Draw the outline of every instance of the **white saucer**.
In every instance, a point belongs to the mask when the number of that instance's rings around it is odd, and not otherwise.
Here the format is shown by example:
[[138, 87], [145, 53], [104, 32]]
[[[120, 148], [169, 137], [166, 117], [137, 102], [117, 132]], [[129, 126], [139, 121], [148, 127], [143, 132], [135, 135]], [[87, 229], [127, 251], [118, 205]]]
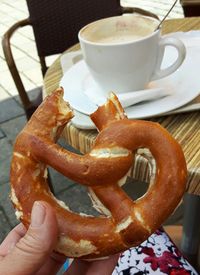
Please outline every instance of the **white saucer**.
[[[170, 90], [170, 95], [153, 101], [145, 102], [125, 108], [127, 114], [130, 119], [138, 119], [151, 117], [160, 115], [181, 107], [192, 100], [197, 97], [200, 91], [199, 71], [200, 65], [200, 32], [190, 32], [188, 33], [175, 33], [174, 36], [179, 38], [184, 42], [187, 51], [186, 58], [180, 68], [175, 72], [169, 76], [157, 81], [151, 82], [149, 85], [154, 88], [162, 88]], [[75, 109], [75, 117], [72, 121], [76, 127], [84, 129], [90, 129], [95, 128], [88, 115], [97, 109], [97, 105], [90, 100], [85, 93], [88, 89], [97, 94], [100, 92], [98, 87], [91, 76], [84, 61], [81, 60], [70, 68], [62, 77], [60, 84], [65, 90], [64, 99], [69, 102], [71, 106]], [[168, 47], [164, 57], [163, 67], [167, 66], [174, 61], [176, 55], [176, 51], [173, 47]]]

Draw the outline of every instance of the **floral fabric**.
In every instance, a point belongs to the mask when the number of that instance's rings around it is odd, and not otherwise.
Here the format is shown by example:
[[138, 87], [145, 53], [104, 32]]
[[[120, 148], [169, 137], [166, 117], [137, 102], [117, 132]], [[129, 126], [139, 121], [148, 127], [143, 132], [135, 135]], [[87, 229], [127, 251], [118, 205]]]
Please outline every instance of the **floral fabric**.
[[182, 255], [178, 249], [170, 239], [168, 235], [161, 229], [150, 236], [147, 240], [137, 247], [129, 249], [121, 254], [117, 265], [112, 274], [113, 275], [147, 275], [157, 275], [157, 274], [161, 275], [165, 274], [176, 275], [199, 275]]

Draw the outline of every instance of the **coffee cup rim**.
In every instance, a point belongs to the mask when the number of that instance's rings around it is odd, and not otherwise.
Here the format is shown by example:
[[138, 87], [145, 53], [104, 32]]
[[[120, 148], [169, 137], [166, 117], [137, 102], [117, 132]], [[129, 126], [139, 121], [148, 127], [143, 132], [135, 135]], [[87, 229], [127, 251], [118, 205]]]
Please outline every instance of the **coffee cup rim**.
[[[146, 36], [140, 38], [136, 40], [131, 41], [127, 41], [117, 42], [113, 44], [113, 43], [106, 42], [104, 43], [98, 42], [94, 42], [86, 39], [81, 36], [81, 34], [85, 29], [94, 24], [97, 22], [101, 21], [105, 19], [105, 20], [109, 18], [116, 18], [121, 16], [112, 16], [114, 17], [109, 17], [100, 19], [92, 22], [86, 25], [79, 30], [78, 34], [78, 38], [80, 42], [83, 41], [85, 43], [92, 45], [103, 46], [101, 47], [107, 46], [105, 47], [116, 45], [114, 46], [127, 45], [134, 43], [138, 43], [142, 41], [144, 41], [155, 35], [156, 35], [160, 32], [160, 28], [157, 29], [150, 34]], [[148, 16], [138, 15], [141, 17], [145, 17], [153, 20], [157, 20], [159, 25], [159, 20], [158, 20], [154, 18], [149, 18]], [[135, 16], [137, 16], [136, 14]]]

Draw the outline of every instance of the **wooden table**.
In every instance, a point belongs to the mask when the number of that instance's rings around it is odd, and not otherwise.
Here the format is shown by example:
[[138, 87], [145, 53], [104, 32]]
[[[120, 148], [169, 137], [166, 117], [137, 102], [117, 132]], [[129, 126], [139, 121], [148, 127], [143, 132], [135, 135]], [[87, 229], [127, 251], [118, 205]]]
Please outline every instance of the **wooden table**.
[[[185, 156], [187, 164], [188, 172], [187, 193], [194, 194], [192, 195], [200, 195], [200, 112], [198, 111], [180, 114], [170, 115], [151, 119], [158, 122], [169, 131], [172, 135], [182, 146]], [[199, 241], [199, 230], [196, 234], [191, 233], [191, 228], [192, 226], [200, 228], [200, 224], [197, 225], [200, 208], [200, 197], [198, 196], [198, 200], [188, 197], [189, 214], [185, 218], [184, 222], [186, 225], [183, 233], [183, 237], [190, 235], [189, 243], [187, 237], [182, 241], [182, 247], [186, 254], [191, 252], [191, 247], [194, 246], [194, 241], [198, 243]], [[78, 129], [71, 124], [64, 129], [63, 135], [69, 144], [83, 153], [85, 153], [89, 151], [97, 135], [97, 130], [82, 130]], [[163, 34], [180, 31], [200, 30], [200, 17], [198, 18], [191, 18], [168, 20], [163, 24], [162, 31]], [[62, 76], [62, 72], [60, 62], [60, 57], [50, 67], [47, 72], [44, 79], [44, 93], [49, 94], [55, 90], [59, 86], [59, 82]], [[150, 176], [147, 160], [137, 155], [135, 165], [132, 169], [131, 176], [137, 180], [148, 181]], [[79, 49], [79, 45], [75, 45], [70, 51]], [[190, 214], [192, 210], [193, 215]], [[197, 215], [195, 219], [195, 214]]]

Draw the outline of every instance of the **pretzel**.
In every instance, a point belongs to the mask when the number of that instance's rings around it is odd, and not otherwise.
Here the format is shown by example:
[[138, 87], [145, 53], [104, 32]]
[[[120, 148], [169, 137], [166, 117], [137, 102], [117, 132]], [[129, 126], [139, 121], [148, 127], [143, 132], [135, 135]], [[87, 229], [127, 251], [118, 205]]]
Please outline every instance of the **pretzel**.
[[[30, 223], [31, 211], [34, 201], [42, 200], [48, 202], [55, 210], [59, 228], [59, 237], [55, 250], [69, 257], [77, 257], [85, 259], [94, 259], [117, 253], [138, 245], [148, 238], [163, 222], [173, 211], [178, 204], [184, 192], [185, 188], [187, 170], [184, 156], [180, 146], [170, 134], [157, 123], [146, 121], [128, 120], [116, 96], [112, 94], [106, 103], [90, 116], [99, 130], [94, 146], [86, 155], [78, 155], [62, 148], [56, 143], [65, 125], [73, 118], [73, 112], [68, 103], [63, 100], [63, 89], [59, 88], [44, 100], [16, 139], [11, 166], [11, 199], [16, 211], [16, 215], [27, 228]], [[47, 165], [52, 167], [70, 179], [89, 187], [96, 202], [104, 214], [98, 217], [83, 215], [73, 212], [62, 202], [56, 199], [50, 191], [47, 180]], [[150, 184], [149, 188], [143, 197], [134, 201], [120, 188], [120, 181], [126, 177], [134, 161], [134, 155], [138, 148], [148, 148], [155, 159], [157, 168], [154, 182]]]

